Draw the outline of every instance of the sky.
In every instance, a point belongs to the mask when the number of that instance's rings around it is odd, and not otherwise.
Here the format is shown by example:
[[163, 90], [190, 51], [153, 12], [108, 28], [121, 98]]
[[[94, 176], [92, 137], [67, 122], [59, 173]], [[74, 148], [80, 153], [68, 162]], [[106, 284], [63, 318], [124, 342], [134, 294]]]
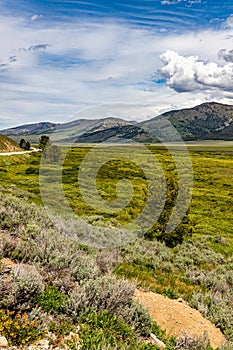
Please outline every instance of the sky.
[[[66, 122], [79, 117], [86, 109], [108, 103], [113, 106], [128, 104], [143, 106], [153, 111], [157, 115], [169, 110], [190, 107], [210, 100], [233, 105], [233, 0], [98, 0], [94, 1], [74, 0], [0, 0], [0, 129], [39, 121]], [[137, 115], [127, 114], [126, 119], [141, 120], [149, 117], [142, 114]], [[88, 118], [99, 117], [90, 113], [84, 113]]]

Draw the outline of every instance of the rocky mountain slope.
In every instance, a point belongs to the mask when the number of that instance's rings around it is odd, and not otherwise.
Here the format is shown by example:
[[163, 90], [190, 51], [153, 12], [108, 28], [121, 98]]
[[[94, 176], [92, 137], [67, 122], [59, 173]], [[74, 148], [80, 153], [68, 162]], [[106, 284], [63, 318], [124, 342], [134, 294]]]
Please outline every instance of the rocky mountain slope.
[[7, 129], [2, 131], [3, 134], [12, 137], [17, 140], [18, 140], [25, 135], [30, 142], [37, 142], [39, 138], [42, 134], [50, 136], [53, 141], [66, 142], [76, 142], [78, 137], [82, 135], [96, 133], [101, 132], [119, 127], [130, 125], [130, 122], [117, 118], [105, 118], [101, 119], [92, 119], [94, 120], [83, 119], [72, 121], [68, 123], [59, 124], [47, 123], [39, 123], [27, 125], [23, 125], [15, 128]]
[[[163, 127], [162, 122], [169, 121], [176, 129], [185, 141], [193, 140], [211, 140], [215, 139], [226, 140], [233, 140], [233, 106], [213, 102], [211, 103], [205, 103], [192, 108], [173, 111], [165, 113], [160, 116], [140, 124], [142, 128], [148, 130], [152, 133], [159, 132], [155, 130]], [[169, 136], [172, 140], [172, 135]]]
[[2, 134], [12, 137], [17, 137], [30, 135], [34, 134], [38, 134], [50, 132], [50, 131], [55, 129], [57, 125], [58, 124], [47, 122], [38, 122], [40, 123], [27, 124], [20, 126], [12, 128], [6, 129], [7, 130], [2, 130]]
[[138, 123], [126, 121], [118, 118], [90, 119], [82, 119], [63, 124], [43, 123], [39, 123], [21, 126], [1, 131], [4, 135], [12, 137], [17, 140], [25, 135], [30, 142], [37, 142], [39, 137], [43, 134], [49, 135], [53, 141], [69, 143], [74, 142], [85, 143], [114, 142], [118, 141], [127, 142], [130, 140], [147, 143], [152, 143], [160, 141], [178, 141], [178, 134], [184, 141], [217, 140], [233, 140], [233, 106], [213, 102], [202, 104], [192, 108], [170, 111], [146, 121]]

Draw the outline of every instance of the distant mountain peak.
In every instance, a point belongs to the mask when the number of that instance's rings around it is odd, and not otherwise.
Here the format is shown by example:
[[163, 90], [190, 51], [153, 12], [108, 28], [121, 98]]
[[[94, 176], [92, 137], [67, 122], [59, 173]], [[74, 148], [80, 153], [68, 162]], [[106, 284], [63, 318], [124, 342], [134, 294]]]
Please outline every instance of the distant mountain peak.
[[[233, 105], [222, 104], [214, 101], [212, 102], [205, 102], [195, 107], [169, 111], [144, 122], [137, 123], [133, 121], [128, 121], [115, 117], [107, 117], [100, 119], [79, 119], [66, 123], [54, 124], [56, 123], [44, 122], [24, 125], [8, 129], [2, 131], [2, 134], [7, 135], [17, 140], [25, 135], [30, 142], [37, 142], [40, 136], [43, 134], [49, 135], [53, 141], [70, 143], [77, 142], [91, 142], [96, 143], [118, 138], [127, 140], [131, 139], [140, 142], [156, 142], [157, 139], [156, 134], [158, 130], [159, 123], [165, 127], [168, 120], [171, 123], [184, 141], [207, 140], [215, 139], [224, 140], [233, 140]], [[171, 132], [166, 134], [166, 141], [176, 141]]]
[[158, 120], [168, 120], [176, 129], [184, 141], [207, 140], [217, 139], [220, 140], [233, 140], [233, 105], [228, 105], [215, 102], [206, 102], [194, 107], [170, 111], [148, 121], [140, 123], [143, 127], [153, 132], [158, 124]]

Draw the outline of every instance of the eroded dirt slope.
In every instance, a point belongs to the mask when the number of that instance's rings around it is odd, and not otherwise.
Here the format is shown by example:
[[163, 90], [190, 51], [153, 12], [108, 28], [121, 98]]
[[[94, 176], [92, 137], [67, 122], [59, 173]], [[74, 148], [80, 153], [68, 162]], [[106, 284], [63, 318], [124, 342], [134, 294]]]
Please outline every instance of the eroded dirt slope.
[[188, 333], [193, 336], [197, 337], [202, 336], [204, 332], [206, 332], [210, 341], [211, 346], [215, 349], [225, 343], [225, 338], [219, 329], [208, 320], [203, 317], [200, 312], [190, 307], [183, 299], [173, 300], [163, 296], [149, 291], [140, 290], [136, 289], [134, 298], [145, 306], [148, 310], [152, 318], [161, 328], [166, 330], [167, 335], [174, 335], [178, 336], [181, 334]]

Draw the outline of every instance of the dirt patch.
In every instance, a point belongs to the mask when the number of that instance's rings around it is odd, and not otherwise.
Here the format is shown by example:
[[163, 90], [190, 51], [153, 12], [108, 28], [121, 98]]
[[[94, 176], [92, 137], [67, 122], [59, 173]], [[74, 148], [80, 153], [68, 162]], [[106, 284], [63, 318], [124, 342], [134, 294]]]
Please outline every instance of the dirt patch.
[[139, 290], [137, 289], [134, 297], [135, 301], [138, 301], [144, 305], [148, 310], [152, 318], [161, 328], [166, 330], [167, 335], [173, 335], [178, 336], [181, 334], [188, 333], [194, 337], [200, 337], [206, 332], [210, 341], [211, 346], [216, 349], [226, 342], [226, 339], [219, 329], [208, 320], [203, 317], [200, 312], [188, 306], [186, 302], [181, 299], [173, 300], [158, 294], [148, 291]]

